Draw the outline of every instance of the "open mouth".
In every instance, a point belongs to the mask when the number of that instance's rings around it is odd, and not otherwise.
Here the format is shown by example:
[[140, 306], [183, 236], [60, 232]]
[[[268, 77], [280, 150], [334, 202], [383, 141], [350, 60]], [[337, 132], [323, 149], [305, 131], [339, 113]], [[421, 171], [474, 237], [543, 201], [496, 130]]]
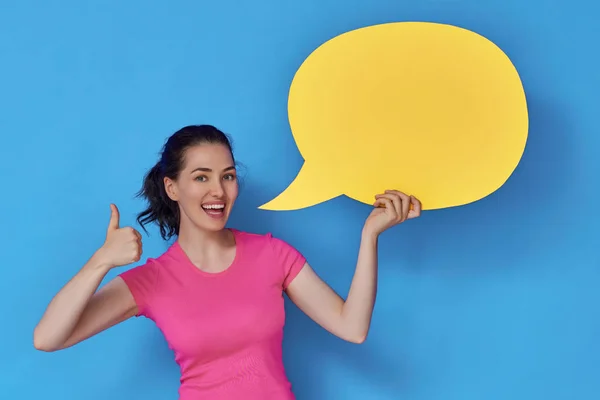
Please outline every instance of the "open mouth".
[[209, 203], [201, 205], [203, 209], [210, 217], [215, 218], [221, 218], [224, 214], [225, 204], [223, 203]]

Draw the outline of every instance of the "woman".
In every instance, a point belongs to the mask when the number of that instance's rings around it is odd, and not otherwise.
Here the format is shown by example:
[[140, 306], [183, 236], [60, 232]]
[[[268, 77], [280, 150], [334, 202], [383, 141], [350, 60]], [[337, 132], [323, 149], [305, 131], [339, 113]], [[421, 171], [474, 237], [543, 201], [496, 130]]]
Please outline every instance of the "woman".
[[345, 301], [320, 279], [296, 249], [270, 234], [261, 235], [224, 228], [239, 192], [234, 157], [227, 136], [212, 125], [186, 126], [167, 139], [160, 160], [146, 175], [141, 192], [148, 202], [148, 208], [138, 215], [138, 221], [143, 229], [147, 223], [156, 223], [165, 241], [174, 236], [178, 239], [160, 256], [122, 273], [98, 290], [99, 285], [110, 269], [139, 261], [142, 253], [141, 233], [130, 227], [120, 227], [118, 208], [111, 204], [111, 216], [104, 243], [80, 270], [52, 300], [34, 332], [34, 346], [41, 351], [54, 351], [72, 346], [133, 316], [144, 316], [153, 320], [164, 334], [181, 369], [180, 400], [237, 399], [284, 400], [295, 399], [282, 362], [282, 336], [285, 317], [283, 291], [307, 315], [334, 335], [354, 343], [362, 343], [367, 336], [376, 294], [378, 236], [389, 227], [420, 215], [421, 205], [417, 199], [396, 191], [388, 191], [375, 197], [374, 208], [364, 224], [356, 269], [348, 296]]

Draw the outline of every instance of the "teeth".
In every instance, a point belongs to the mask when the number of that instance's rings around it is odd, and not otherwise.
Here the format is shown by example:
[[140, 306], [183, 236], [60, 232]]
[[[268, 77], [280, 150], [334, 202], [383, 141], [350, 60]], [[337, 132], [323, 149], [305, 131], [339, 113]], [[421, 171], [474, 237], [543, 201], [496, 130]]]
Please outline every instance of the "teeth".
[[223, 209], [224, 207], [224, 205], [203, 205], [202, 207], [206, 209]]

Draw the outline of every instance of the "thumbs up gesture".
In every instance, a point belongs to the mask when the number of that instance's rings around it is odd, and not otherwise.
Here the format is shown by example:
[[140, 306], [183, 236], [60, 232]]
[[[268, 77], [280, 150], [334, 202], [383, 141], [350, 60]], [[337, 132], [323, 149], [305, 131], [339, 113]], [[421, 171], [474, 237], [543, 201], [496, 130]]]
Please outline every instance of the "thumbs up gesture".
[[140, 233], [132, 227], [126, 227], [120, 228], [119, 223], [120, 216], [117, 206], [111, 203], [111, 215], [106, 235], [106, 240], [102, 247], [102, 252], [110, 266], [123, 266], [140, 260], [142, 252], [142, 238]]

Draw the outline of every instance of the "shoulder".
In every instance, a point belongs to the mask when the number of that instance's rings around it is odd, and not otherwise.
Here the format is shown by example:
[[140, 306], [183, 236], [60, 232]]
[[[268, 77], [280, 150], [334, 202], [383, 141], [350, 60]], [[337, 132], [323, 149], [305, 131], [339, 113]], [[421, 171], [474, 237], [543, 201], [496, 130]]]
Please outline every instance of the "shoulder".
[[285, 240], [274, 235], [270, 232], [262, 233], [256, 233], [243, 231], [232, 229], [237, 240], [239, 240], [239, 244], [245, 248], [251, 248], [255, 250], [264, 250], [270, 252], [278, 252], [283, 250], [292, 251], [298, 251], [292, 245]]
[[149, 316], [149, 306], [153, 298], [159, 275], [160, 263], [157, 259], [152, 258], [148, 258], [144, 263], [119, 273], [118, 276], [125, 283], [132, 295], [138, 308], [138, 312], [136, 316], [144, 315]]
[[147, 294], [151, 293], [156, 285], [158, 278], [160, 266], [159, 260], [152, 258], [148, 258], [145, 262], [119, 273], [118, 276], [125, 282], [132, 292], [135, 292]]
[[131, 268], [120, 273], [119, 276], [131, 287], [137, 287], [138, 291], [142, 285], [147, 293], [153, 292], [160, 280], [164, 280], [166, 270], [173, 270], [172, 265], [181, 262], [177, 253], [174, 245], [171, 245], [165, 252], [153, 257], [149, 257], [143, 262]]
[[254, 262], [258, 262], [263, 265], [271, 265], [275, 267], [272, 271], [278, 271], [284, 289], [288, 285], [303, 267], [306, 263], [306, 259], [302, 253], [292, 245], [285, 240], [275, 236], [270, 232], [262, 234], [238, 231], [234, 231], [247, 257], [250, 253]]

